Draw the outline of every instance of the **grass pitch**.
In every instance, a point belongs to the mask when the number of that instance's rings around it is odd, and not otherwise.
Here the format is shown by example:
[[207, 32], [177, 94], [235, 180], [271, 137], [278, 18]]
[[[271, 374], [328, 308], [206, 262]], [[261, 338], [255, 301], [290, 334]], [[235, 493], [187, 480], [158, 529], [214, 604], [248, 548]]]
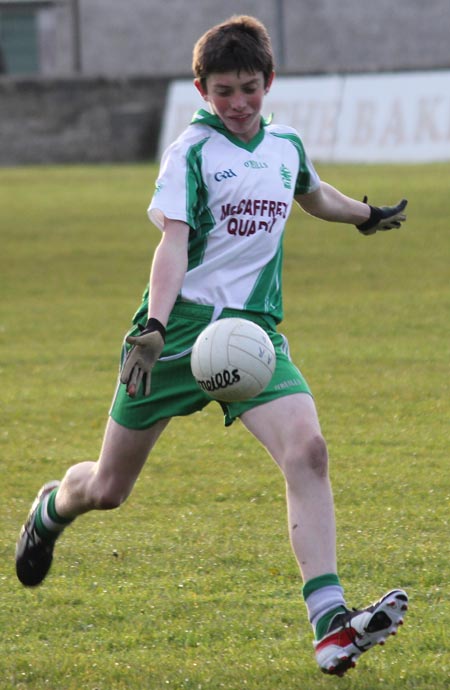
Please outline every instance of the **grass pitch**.
[[4, 169], [0, 171], [1, 245], [0, 367], [2, 384], [0, 565], [2, 652], [0, 656], [0, 687], [5, 690], [159, 690], [168, 689], [284, 690], [342, 688], [365, 690], [448, 689], [450, 676], [449, 533], [450, 484], [448, 475], [450, 308], [449, 164], [423, 166], [319, 167], [322, 177], [346, 193], [382, 204], [409, 197], [408, 221], [404, 229], [364, 238], [351, 227], [322, 223], [295, 209], [288, 224], [285, 249], [285, 331], [295, 360], [311, 383], [329, 446], [336, 503], [340, 573], [350, 605], [365, 605], [391, 587], [405, 587], [412, 598], [406, 624], [397, 639], [363, 656], [356, 669], [340, 680], [324, 676], [316, 669], [297, 568], [287, 540], [283, 480], [270, 459], [238, 423], [225, 431], [219, 406], [212, 404], [201, 414], [171, 422], [127, 502], [119, 511], [82, 516], [59, 542], [52, 572], [41, 587], [27, 591], [14, 577], [14, 546], [18, 531], [40, 484], [61, 476], [70, 464], [97, 456], [115, 381], [121, 340], [147, 280], [152, 251], [160, 236], [145, 217], [156, 171], [154, 166], [108, 166]]

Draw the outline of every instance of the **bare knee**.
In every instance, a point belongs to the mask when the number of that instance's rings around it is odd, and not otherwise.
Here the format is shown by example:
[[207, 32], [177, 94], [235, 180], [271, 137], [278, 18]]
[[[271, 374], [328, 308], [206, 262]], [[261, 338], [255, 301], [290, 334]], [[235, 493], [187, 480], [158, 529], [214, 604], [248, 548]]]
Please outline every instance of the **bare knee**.
[[326, 443], [321, 434], [315, 434], [306, 441], [290, 449], [282, 465], [282, 469], [288, 482], [303, 476], [307, 473], [320, 478], [326, 478], [328, 475], [328, 455]]
[[316, 474], [321, 477], [326, 477], [328, 474], [328, 453], [326, 443], [323, 437], [319, 434], [315, 436], [306, 444], [305, 459], [307, 466]]

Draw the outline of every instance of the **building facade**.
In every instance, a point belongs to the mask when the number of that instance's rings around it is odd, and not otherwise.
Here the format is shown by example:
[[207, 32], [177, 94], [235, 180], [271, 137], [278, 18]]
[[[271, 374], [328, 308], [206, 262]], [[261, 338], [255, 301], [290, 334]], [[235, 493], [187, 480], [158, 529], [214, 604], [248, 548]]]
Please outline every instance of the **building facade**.
[[253, 14], [264, 22], [271, 33], [278, 71], [289, 74], [376, 71], [445, 68], [450, 66], [448, 39], [450, 32], [450, 0], [312, 0], [207, 0], [54, 0], [0, 0], [0, 71], [10, 75], [39, 75], [51, 77], [65, 77], [76, 74], [89, 77], [170, 76], [189, 76], [193, 43], [209, 26], [237, 13]]

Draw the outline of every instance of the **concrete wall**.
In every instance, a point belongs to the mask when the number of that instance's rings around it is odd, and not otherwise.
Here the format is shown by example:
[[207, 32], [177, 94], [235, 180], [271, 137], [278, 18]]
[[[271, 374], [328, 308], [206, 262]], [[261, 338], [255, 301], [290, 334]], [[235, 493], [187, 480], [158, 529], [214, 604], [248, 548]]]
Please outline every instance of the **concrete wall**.
[[2, 78], [0, 82], [0, 165], [54, 162], [88, 162], [136, 160], [153, 158], [156, 154], [162, 110], [164, 106], [167, 83], [164, 79], [141, 78], [137, 79], [61, 79], [15, 80]]
[[[450, 0], [226, 0], [126, 0], [79, 0], [82, 70], [85, 75], [190, 75], [192, 47], [197, 38], [212, 25], [236, 13], [254, 14], [268, 26], [278, 60], [278, 70], [292, 73], [345, 72], [449, 67]], [[53, 61], [46, 59], [45, 72], [55, 74], [68, 73], [72, 68], [71, 4], [66, 0], [54, 4], [54, 11], [53, 44]], [[46, 45], [50, 45], [50, 21], [48, 25]], [[280, 8], [282, 11], [282, 32], [279, 31]]]
[[287, 66], [289, 70], [307, 72], [350, 72], [450, 67], [450, 54], [448, 38], [450, 31], [450, 0], [327, 0], [287, 0], [286, 40], [287, 48]]

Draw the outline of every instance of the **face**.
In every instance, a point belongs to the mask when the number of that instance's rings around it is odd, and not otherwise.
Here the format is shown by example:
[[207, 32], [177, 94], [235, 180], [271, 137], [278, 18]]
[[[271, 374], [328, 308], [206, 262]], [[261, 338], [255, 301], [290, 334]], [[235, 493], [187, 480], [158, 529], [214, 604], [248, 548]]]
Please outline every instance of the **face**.
[[273, 73], [270, 77], [267, 86], [264, 86], [264, 77], [262, 72], [253, 73], [232, 71], [224, 73], [213, 73], [208, 76], [206, 82], [206, 91], [202, 87], [199, 80], [195, 80], [195, 85], [206, 102], [210, 104], [212, 110], [221, 120], [227, 129], [240, 140], [248, 142], [259, 132], [261, 112], [264, 96], [269, 91], [273, 78]]

